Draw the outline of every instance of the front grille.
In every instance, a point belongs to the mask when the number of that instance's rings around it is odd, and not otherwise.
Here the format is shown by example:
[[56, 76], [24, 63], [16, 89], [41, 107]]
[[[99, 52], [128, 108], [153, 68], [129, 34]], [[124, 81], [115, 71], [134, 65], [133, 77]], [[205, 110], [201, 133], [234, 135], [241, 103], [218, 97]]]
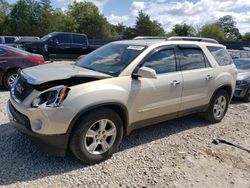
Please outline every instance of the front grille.
[[33, 90], [34, 89], [32, 85], [28, 84], [24, 78], [20, 77], [14, 87], [14, 89], [12, 93], [17, 100], [21, 102], [30, 94]]
[[30, 122], [27, 116], [24, 115], [16, 110], [14, 106], [10, 103], [9, 104], [9, 108], [10, 112], [17, 122], [21, 124], [27, 128], [25, 129], [31, 130]]

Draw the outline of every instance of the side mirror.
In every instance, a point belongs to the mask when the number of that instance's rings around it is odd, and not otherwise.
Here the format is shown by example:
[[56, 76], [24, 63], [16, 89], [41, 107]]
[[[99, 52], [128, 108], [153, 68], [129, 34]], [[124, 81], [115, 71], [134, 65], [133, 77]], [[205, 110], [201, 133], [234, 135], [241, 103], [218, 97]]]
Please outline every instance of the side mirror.
[[137, 75], [138, 77], [147, 78], [156, 79], [157, 77], [155, 70], [147, 67], [142, 67], [138, 70]]

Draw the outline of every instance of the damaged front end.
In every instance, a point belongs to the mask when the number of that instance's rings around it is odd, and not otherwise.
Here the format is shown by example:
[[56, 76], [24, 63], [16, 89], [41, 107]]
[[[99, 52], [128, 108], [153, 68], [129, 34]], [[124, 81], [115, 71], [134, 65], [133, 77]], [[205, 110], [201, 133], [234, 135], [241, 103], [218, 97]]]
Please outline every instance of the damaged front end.
[[34, 108], [37, 108], [38, 106], [55, 107], [59, 107], [61, 104], [66, 98], [70, 91], [70, 87], [77, 85], [108, 78], [108, 75], [107, 77], [103, 76], [100, 76], [98, 72], [96, 77], [92, 74], [93, 75], [88, 75], [84, 76], [84, 74], [80, 75], [81, 74], [71, 75], [64, 79], [52, 80], [49, 78], [43, 83], [38, 84], [39, 82], [37, 79], [32, 77], [28, 75], [25, 72], [21, 71], [19, 73], [19, 77], [16, 81], [11, 90], [11, 95], [14, 100], [18, 103], [22, 103], [34, 90], [35, 92], [39, 96], [37, 96], [32, 100], [30, 106]]

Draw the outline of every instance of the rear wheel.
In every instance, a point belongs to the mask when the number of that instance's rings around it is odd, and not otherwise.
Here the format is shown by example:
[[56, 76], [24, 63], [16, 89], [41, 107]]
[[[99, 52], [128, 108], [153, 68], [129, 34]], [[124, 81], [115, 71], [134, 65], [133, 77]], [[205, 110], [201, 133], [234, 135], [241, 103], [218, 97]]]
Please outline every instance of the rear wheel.
[[250, 89], [249, 87], [248, 91], [247, 91], [245, 96], [244, 99], [245, 102], [250, 102]]
[[206, 112], [203, 113], [203, 117], [209, 121], [213, 123], [217, 123], [221, 121], [224, 117], [227, 111], [229, 103], [229, 97], [228, 93], [224, 90], [219, 90], [214, 96], [211, 102], [209, 107]]
[[17, 70], [10, 70], [12, 71], [7, 71], [9, 72], [5, 73], [3, 80], [4, 87], [8, 90], [10, 90], [15, 81], [18, 76], [18, 74]]
[[70, 143], [70, 148], [74, 155], [79, 159], [84, 162], [92, 164], [101, 162], [112, 156], [113, 153], [117, 150], [119, 145], [121, 142], [123, 135], [123, 128], [122, 121], [118, 114], [114, 111], [110, 109], [101, 109], [93, 111], [85, 116], [77, 123], [76, 127], [72, 133]]

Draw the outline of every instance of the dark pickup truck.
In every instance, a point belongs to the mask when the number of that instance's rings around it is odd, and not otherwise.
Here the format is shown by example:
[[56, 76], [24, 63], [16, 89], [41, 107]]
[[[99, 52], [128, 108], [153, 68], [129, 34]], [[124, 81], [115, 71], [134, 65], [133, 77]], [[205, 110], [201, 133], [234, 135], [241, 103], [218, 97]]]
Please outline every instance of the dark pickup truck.
[[84, 55], [89, 53], [101, 46], [95, 45], [89, 45], [87, 36], [84, 34], [77, 33], [61, 32], [53, 32], [43, 37], [38, 41], [24, 43], [22, 47], [25, 50], [32, 53], [35, 53], [43, 55], [44, 59], [47, 60], [62, 60], [77, 59], [80, 55]]

